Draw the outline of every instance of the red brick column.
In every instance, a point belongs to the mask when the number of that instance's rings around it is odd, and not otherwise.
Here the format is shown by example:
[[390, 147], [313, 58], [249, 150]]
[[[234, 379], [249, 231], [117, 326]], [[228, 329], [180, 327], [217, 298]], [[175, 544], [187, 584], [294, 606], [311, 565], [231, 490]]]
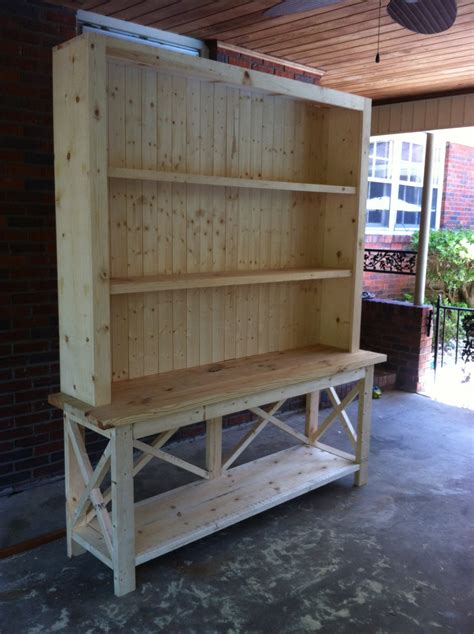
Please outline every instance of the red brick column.
[[443, 188], [441, 214], [441, 228], [455, 229], [459, 227], [474, 228], [474, 193], [473, 189], [474, 177], [474, 148], [455, 143], [447, 143], [446, 147], [444, 181]]
[[395, 371], [397, 375], [397, 388], [412, 392], [417, 392], [422, 390], [428, 374], [431, 359], [432, 327], [429, 337], [427, 333], [427, 325], [429, 316], [433, 309], [429, 306], [415, 306], [409, 303], [392, 300], [374, 300], [363, 300], [362, 310], [361, 348], [384, 353], [388, 356], [387, 367]]

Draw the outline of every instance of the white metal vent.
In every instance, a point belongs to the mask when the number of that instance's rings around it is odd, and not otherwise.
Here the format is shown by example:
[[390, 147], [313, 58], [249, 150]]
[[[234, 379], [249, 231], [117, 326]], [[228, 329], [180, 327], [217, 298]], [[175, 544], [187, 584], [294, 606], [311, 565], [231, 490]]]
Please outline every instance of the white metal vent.
[[203, 41], [193, 38], [117, 19], [95, 13], [79, 10], [76, 16], [79, 33], [88, 32], [98, 32], [108, 36], [126, 40], [135, 41], [152, 46], [186, 54], [197, 57], [208, 57], [208, 50]]

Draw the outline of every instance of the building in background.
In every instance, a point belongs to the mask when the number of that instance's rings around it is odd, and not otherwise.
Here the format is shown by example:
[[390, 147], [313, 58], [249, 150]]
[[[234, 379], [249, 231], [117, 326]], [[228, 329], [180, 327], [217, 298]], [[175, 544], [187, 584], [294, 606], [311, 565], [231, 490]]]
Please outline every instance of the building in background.
[[[366, 248], [376, 249], [409, 250], [412, 233], [418, 229], [420, 220], [426, 135], [422, 133], [413, 133], [372, 137], [370, 142], [367, 208], [367, 221], [365, 241]], [[433, 178], [433, 191], [431, 211], [431, 229], [444, 228], [453, 229], [461, 227], [474, 229], [474, 127], [455, 130], [439, 131], [435, 133], [435, 164]], [[406, 294], [413, 294], [415, 277], [377, 273], [364, 273], [364, 290], [374, 293], [378, 298], [393, 299], [403, 299]]]

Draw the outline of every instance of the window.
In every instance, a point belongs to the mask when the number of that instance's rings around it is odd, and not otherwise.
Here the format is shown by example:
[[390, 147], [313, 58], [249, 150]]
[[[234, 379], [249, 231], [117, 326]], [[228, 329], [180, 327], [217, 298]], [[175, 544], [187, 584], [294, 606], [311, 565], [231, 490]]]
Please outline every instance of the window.
[[[416, 230], [420, 223], [426, 135], [417, 133], [406, 135], [394, 135], [390, 137], [376, 137], [371, 140], [369, 152], [367, 215], [367, 227], [370, 233], [376, 230], [384, 232], [403, 232]], [[431, 225], [434, 229], [437, 225], [441, 196], [440, 189], [442, 185], [444, 162], [444, 143], [435, 143], [435, 162], [433, 178], [432, 210]]]
[[370, 143], [369, 152], [369, 180], [367, 214], [367, 226], [373, 226], [388, 227], [392, 186], [391, 179], [393, 141], [375, 141]]

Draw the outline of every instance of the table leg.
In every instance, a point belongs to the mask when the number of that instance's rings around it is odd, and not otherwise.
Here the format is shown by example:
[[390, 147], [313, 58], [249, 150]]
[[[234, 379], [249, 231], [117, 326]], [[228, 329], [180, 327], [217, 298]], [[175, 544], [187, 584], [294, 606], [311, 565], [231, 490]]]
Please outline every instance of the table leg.
[[209, 474], [209, 479], [213, 479], [219, 477], [222, 471], [222, 417], [218, 417], [213, 419], [208, 420], [206, 424], [206, 464]]
[[[73, 518], [74, 512], [78, 502], [85, 487], [78, 461], [74, 452], [69, 432], [70, 422], [69, 416], [65, 412], [64, 417], [64, 446], [65, 468], [65, 486], [66, 508], [66, 525], [67, 547], [67, 554], [70, 558], [84, 553], [86, 550], [72, 539], [74, 525]], [[82, 434], [86, 430], [79, 428]]]
[[366, 370], [359, 395], [358, 408], [357, 435], [356, 454], [356, 462], [360, 465], [360, 469], [355, 475], [354, 484], [357, 486], [362, 486], [366, 484], [368, 480], [368, 463], [370, 443], [371, 423], [372, 398], [373, 382], [374, 366], [368, 366]]
[[317, 430], [318, 426], [319, 405], [320, 399], [320, 390], [306, 394], [306, 407], [305, 430], [305, 435], [309, 437]]
[[116, 596], [121, 596], [135, 590], [135, 527], [134, 504], [133, 475], [133, 436], [131, 426], [115, 428], [112, 437], [111, 466], [112, 502], [113, 558], [114, 582], [114, 588]]

